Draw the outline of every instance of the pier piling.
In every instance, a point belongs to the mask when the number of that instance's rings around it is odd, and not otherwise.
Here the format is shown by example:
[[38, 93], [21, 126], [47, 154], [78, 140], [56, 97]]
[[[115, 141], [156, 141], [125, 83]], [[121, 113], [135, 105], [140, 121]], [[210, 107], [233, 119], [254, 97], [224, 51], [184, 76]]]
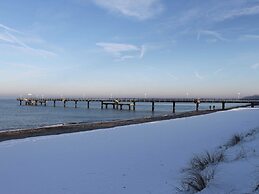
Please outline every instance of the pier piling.
[[155, 103], [156, 102], [152, 101], [152, 112], [154, 112], [155, 108]]
[[173, 113], [175, 113], [175, 110], [176, 102], [173, 102]]
[[196, 111], [199, 111], [199, 102], [196, 102]]
[[225, 108], [225, 102], [222, 102], [222, 110], [226, 109]]

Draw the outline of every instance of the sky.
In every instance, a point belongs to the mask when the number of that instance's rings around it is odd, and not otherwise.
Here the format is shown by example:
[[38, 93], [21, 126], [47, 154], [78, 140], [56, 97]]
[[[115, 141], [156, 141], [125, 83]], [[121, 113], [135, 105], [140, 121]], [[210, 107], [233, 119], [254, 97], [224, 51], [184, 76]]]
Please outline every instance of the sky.
[[43, 0], [12, 0], [6, 1], [0, 0], [0, 97], [17, 97], [31, 94], [36, 97], [46, 96], [65, 97], [75, 96], [82, 97], [242, 97], [259, 93], [259, 0], [178, 0]]

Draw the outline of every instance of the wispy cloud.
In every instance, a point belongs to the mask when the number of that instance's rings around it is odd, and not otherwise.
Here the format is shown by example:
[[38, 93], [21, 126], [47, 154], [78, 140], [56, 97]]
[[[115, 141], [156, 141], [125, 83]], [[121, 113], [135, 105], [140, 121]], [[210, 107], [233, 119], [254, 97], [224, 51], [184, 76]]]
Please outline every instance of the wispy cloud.
[[[38, 78], [44, 77], [51, 74], [49, 73], [51, 73], [48, 68], [44, 67], [40, 67], [39, 65], [34, 65], [22, 63], [10, 63], [2, 62], [1, 60], [1, 65], [5, 65], [0, 68], [3, 70], [7, 76], [9, 74], [9, 70], [6, 70], [5, 67], [9, 67], [8, 68], [12, 67], [12, 72], [13, 78], [12, 76], [12, 81], [22, 81], [34, 78], [40, 79]], [[8, 77], [5, 79], [9, 79]]]
[[10, 43], [15, 43], [15, 41], [13, 41], [13, 40], [7, 33], [3, 33], [1, 34], [0, 32], [0, 41]]
[[204, 76], [200, 75], [199, 72], [194, 72], [195, 77], [200, 80], [204, 79]]
[[247, 35], [244, 35], [240, 36], [240, 40], [259, 40], [259, 35], [245, 34]]
[[138, 57], [143, 58], [147, 50], [147, 47], [144, 45], [142, 45], [140, 51], [140, 56]]
[[219, 32], [208, 30], [200, 30], [199, 32], [198, 30], [197, 36], [197, 40], [200, 40], [201, 36], [209, 36], [214, 38], [214, 40], [217, 39], [215, 40], [226, 41], [228, 40], [224, 38]]
[[197, 22], [195, 21], [200, 21], [200, 17], [201, 19], [203, 16], [203, 11], [197, 8], [192, 8], [188, 10], [185, 9], [184, 11], [179, 10], [179, 13], [176, 12], [174, 15], [170, 17], [163, 21], [162, 22], [163, 27], [165, 27], [169, 29], [174, 29], [183, 27], [187, 26], [189, 27], [193, 24]]
[[214, 75], [218, 75], [220, 73], [225, 69], [222, 68], [220, 68], [216, 70], [213, 72]]
[[160, 0], [93, 0], [97, 5], [106, 9], [110, 11], [111, 12], [118, 13], [127, 16], [136, 18], [140, 20], [145, 20], [151, 18], [160, 13], [163, 11], [163, 6]]
[[256, 6], [248, 7], [247, 7], [239, 9], [230, 10], [226, 12], [221, 14], [217, 19], [217, 20], [221, 21], [231, 19], [233, 19], [238, 17], [245, 16], [255, 15], [259, 14], [259, 5], [254, 5]]
[[122, 53], [120, 52], [131, 51], [137, 51], [140, 49], [136, 46], [131, 44], [125, 44], [115, 43], [111, 43], [99, 42], [101, 43], [96, 43], [96, 45], [101, 47], [107, 52], [111, 53], [116, 54], [116, 55]]
[[171, 78], [175, 80], [179, 80], [179, 78], [173, 74], [171, 73], [167, 73], [167, 75]]
[[[0, 24], [0, 43], [2, 42], [6, 44], [8, 46], [17, 50], [19, 50], [30, 54], [34, 54], [44, 56], [42, 57], [56, 56], [57, 54], [51, 51], [46, 50], [38, 48], [35, 48], [30, 46], [23, 41], [21, 40], [24, 39], [30, 39], [30, 38], [19, 31], [2, 24]], [[20, 35], [17, 35], [18, 34]]]
[[21, 32], [7, 26], [2, 24], [0, 24], [0, 28], [4, 29], [4, 30], [17, 33], [21, 33]]
[[114, 43], [100, 42], [95, 44], [100, 47], [106, 52], [110, 54], [118, 60], [122, 60], [136, 58], [143, 58], [146, 51], [146, 47], [144, 45], [140, 46], [138, 46], [130, 44]]
[[[177, 38], [184, 36], [192, 36], [196, 35], [198, 40], [203, 35], [210, 36], [210, 39], [206, 39], [207, 43], [208, 42], [226, 41], [228, 39], [224, 37], [231, 37], [232, 40], [239, 37], [240, 33], [244, 33], [249, 34], [258, 31], [258, 27], [255, 23], [257, 18], [256, 18], [259, 14], [259, 9], [258, 0], [253, 1], [241, 0], [215, 1], [206, 1], [198, 0], [196, 3], [190, 2], [184, 6], [174, 11], [173, 15], [163, 20], [158, 28], [162, 32], [167, 31], [171, 31], [173, 35]], [[246, 25], [239, 25], [239, 22], [235, 22], [232, 20], [237, 20], [245, 16], [253, 16], [254, 20], [250, 20], [246, 22]], [[227, 26], [222, 27], [224, 22], [228, 22]], [[206, 30], [200, 32], [196, 33], [199, 29]], [[211, 29], [213, 30], [208, 30], [205, 29]], [[255, 37], [249, 37], [252, 38], [257, 38]], [[245, 21], [241, 21], [242, 23]]]
[[255, 70], [258, 69], [259, 69], [259, 63], [257, 63], [252, 65], [251, 64], [251, 68]]

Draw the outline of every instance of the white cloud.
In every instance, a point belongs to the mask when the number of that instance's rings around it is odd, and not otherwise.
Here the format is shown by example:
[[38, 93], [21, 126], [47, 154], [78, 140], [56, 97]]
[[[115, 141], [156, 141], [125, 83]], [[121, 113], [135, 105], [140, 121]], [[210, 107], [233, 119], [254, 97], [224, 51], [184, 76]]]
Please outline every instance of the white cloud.
[[[19, 50], [27, 53], [32, 54], [40, 55], [44, 57], [52, 56], [56, 56], [56, 53], [47, 50], [35, 48], [30, 46], [20, 39], [31, 39], [31, 38], [16, 30], [7, 26], [0, 24], [0, 44], [1, 42], [1, 41], [7, 45], [8, 46], [17, 50]], [[16, 35], [19, 34], [19, 36]]]
[[[206, 36], [210, 36], [214, 38], [212, 42], [215, 42], [217, 40], [223, 41], [227, 41], [227, 39], [226, 39], [219, 33], [215, 31], [205, 30], [200, 30], [199, 32], [198, 30], [197, 36], [197, 40], [200, 40], [201, 36], [205, 35]], [[209, 40], [211, 40], [210, 38]]]
[[221, 21], [229, 19], [233, 19], [238, 17], [245, 16], [255, 15], [259, 14], [259, 5], [255, 5], [255, 6], [243, 8], [239, 9], [231, 10], [227, 12], [224, 13], [217, 18], [217, 20]]
[[134, 17], [140, 20], [145, 20], [153, 17], [163, 11], [163, 7], [160, 1], [161, 0], [93, 0], [97, 5], [106, 9], [112, 12], [118, 13], [126, 16], [133, 17]]
[[255, 70], [259, 68], [259, 63], [258, 63], [251, 65], [251, 68]]
[[144, 45], [140, 46], [138, 46], [130, 44], [112, 43], [102, 42], [96, 43], [96, 45], [100, 47], [106, 52], [110, 54], [118, 60], [122, 60], [136, 58], [143, 58], [146, 50], [146, 48]]

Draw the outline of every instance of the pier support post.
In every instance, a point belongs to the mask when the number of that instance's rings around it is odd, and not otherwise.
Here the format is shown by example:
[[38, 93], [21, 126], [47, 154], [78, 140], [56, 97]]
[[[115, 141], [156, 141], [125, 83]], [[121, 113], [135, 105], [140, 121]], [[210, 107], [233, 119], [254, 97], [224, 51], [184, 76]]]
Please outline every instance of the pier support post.
[[22, 100], [20, 100], [20, 107], [22, 104]]
[[56, 107], [56, 101], [54, 100], [53, 102], [53, 106]]
[[225, 110], [225, 102], [222, 102], [222, 110]]
[[103, 101], [101, 101], [101, 109], [103, 109]]
[[252, 101], [251, 106], [251, 108], [254, 108], [254, 103]]
[[47, 106], [47, 101], [45, 101], [44, 104], [44, 106]]
[[64, 101], [64, 109], [66, 106], [66, 101]]
[[89, 110], [90, 106], [90, 101], [87, 101], [87, 107]]
[[199, 111], [199, 102], [196, 102], [196, 111]]
[[107, 110], [108, 108], [108, 104], [106, 102], [105, 107]]
[[113, 109], [115, 109], [115, 104], [113, 104]]
[[152, 112], [154, 112], [155, 106], [155, 102], [153, 100], [152, 102]]
[[120, 106], [120, 110], [122, 110], [122, 103]]
[[137, 110], [136, 109], [136, 103], [137, 102], [133, 101], [133, 111]]
[[128, 107], [130, 111], [131, 109], [131, 105], [129, 103]]
[[77, 100], [75, 100], [75, 108], [77, 108]]
[[173, 102], [173, 113], [175, 113], [175, 108], [176, 104], [177, 103]]

